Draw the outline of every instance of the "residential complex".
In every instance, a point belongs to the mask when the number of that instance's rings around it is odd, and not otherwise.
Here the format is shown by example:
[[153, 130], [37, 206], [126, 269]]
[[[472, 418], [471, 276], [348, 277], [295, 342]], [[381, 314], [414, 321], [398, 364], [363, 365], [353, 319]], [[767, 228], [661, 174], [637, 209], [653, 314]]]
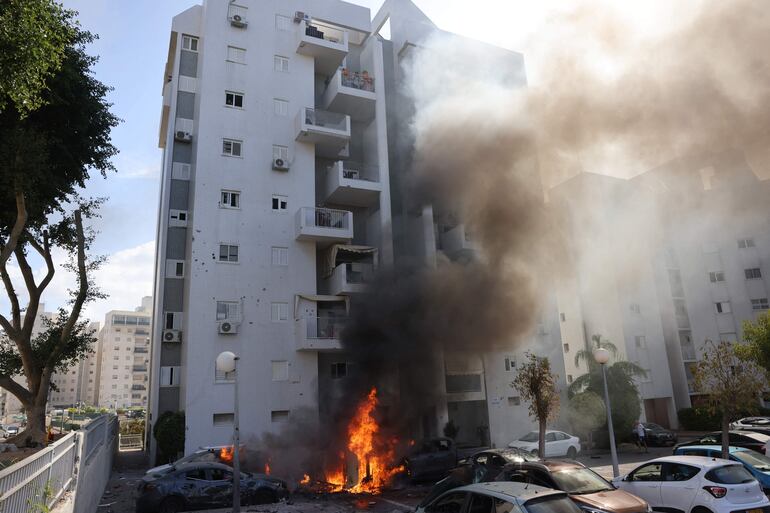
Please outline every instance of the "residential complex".
[[[326, 408], [344, 386], [350, 363], [338, 339], [347, 317], [377, 269], [417, 260], [427, 267], [473, 259], [478, 249], [451, 205], [411, 207], [409, 183], [413, 145], [408, 116], [415, 107], [403, 93], [405, 63], [418, 46], [440, 30], [409, 0], [387, 0], [373, 19], [368, 9], [338, 0], [241, 0], [234, 2], [205, 1], [173, 17], [164, 78], [159, 144], [163, 151], [151, 351], [150, 423], [166, 410], [186, 412], [186, 453], [200, 446], [227, 443], [233, 434], [233, 376], [217, 373], [214, 358], [225, 349], [239, 354], [242, 440], [281, 430], [297, 411], [310, 411], [323, 423]], [[548, 192], [548, 209], [563, 229], [565, 247], [584, 250], [587, 242], [595, 243], [606, 260], [585, 257], [542, 291], [543, 315], [525, 341], [493, 351], [436, 355], [443, 394], [430, 415], [416, 422], [415, 435], [437, 435], [448, 420], [460, 426], [459, 443], [502, 446], [532, 427], [526, 408], [509, 384], [525, 349], [550, 358], [564, 388], [587, 369], [573, 360], [596, 333], [614, 342], [620, 355], [650, 371], [639, 383], [645, 419], [675, 427], [677, 409], [692, 404], [689, 369], [705, 339], [736, 338], [740, 322], [767, 308], [763, 263], [770, 249], [761, 191], [766, 187], [734, 159], [702, 166], [688, 163], [622, 180], [584, 173]], [[101, 401], [115, 384], [128, 383], [128, 353], [117, 346], [115, 323], [107, 321], [111, 339], [102, 338]], [[526, 87], [523, 55], [481, 44], [513, 87]], [[758, 217], [721, 207], [745, 193]], [[111, 400], [135, 399], [120, 389]], [[596, 197], [589, 214], [580, 200]]]

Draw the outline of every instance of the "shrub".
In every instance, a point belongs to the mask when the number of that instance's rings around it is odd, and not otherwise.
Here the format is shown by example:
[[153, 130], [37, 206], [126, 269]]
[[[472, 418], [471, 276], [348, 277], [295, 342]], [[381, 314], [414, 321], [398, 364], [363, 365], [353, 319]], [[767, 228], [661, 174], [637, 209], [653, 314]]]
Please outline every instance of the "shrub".
[[164, 463], [173, 461], [179, 453], [184, 452], [185, 432], [185, 417], [184, 412], [174, 412], [166, 411], [159, 416], [153, 428], [153, 435], [157, 442], [158, 452], [158, 461]]

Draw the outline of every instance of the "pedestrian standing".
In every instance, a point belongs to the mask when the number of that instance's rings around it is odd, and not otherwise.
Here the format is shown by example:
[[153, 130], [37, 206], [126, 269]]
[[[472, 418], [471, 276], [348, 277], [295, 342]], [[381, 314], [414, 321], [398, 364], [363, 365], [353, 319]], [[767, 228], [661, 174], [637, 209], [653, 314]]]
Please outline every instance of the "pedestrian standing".
[[646, 435], [644, 425], [640, 422], [637, 421], [636, 426], [637, 444], [639, 448], [640, 452], [642, 452], [642, 446], [644, 449], [644, 453], [648, 452], [648, 447], [646, 441]]

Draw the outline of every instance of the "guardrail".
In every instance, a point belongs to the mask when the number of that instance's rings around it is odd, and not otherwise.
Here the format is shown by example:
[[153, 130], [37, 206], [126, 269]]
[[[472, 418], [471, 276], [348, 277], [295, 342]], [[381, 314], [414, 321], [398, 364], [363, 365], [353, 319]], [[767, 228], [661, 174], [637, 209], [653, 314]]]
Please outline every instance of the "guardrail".
[[110, 476], [118, 426], [117, 418], [104, 414], [84, 426], [78, 431], [70, 433], [59, 440], [29, 457], [5, 469], [0, 472], [0, 513], [26, 513], [34, 510], [35, 506], [50, 508], [59, 500], [66, 491], [74, 491], [74, 511], [81, 513], [95, 512], [99, 500]]

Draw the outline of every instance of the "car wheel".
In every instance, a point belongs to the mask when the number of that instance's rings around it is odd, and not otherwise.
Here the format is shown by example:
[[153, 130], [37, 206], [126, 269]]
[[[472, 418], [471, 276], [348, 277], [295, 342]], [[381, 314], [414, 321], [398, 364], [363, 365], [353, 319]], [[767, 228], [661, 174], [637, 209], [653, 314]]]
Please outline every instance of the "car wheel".
[[570, 446], [572, 447], [569, 447], [567, 452], [566, 455], [568, 459], [573, 459], [576, 457], [577, 453], [577, 451], [574, 446]]
[[170, 497], [163, 500], [160, 506], [159, 511], [161, 513], [179, 513], [184, 511], [184, 502], [180, 498], [174, 497]]
[[691, 513], [711, 513], [713, 512], [709, 509], [705, 507], [701, 506], [697, 506], [691, 510]]
[[266, 504], [278, 502], [276, 496], [272, 491], [266, 490], [258, 490], [254, 495], [254, 499], [253, 504]]

